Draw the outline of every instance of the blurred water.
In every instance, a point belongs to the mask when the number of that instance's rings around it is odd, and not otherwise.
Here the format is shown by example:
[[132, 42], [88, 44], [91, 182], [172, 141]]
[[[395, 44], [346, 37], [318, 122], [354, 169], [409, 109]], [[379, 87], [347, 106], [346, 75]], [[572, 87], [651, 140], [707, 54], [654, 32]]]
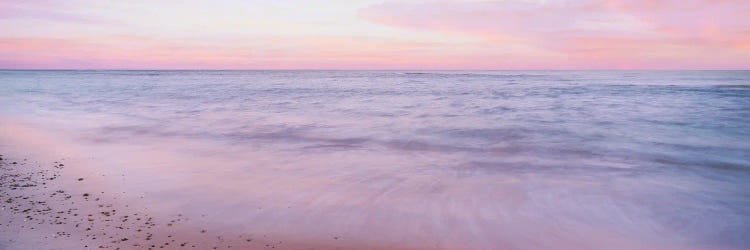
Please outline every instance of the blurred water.
[[378, 71], [0, 71], [0, 113], [5, 121], [21, 120], [70, 139], [65, 146], [82, 148], [94, 158], [120, 163], [115, 167], [135, 177], [123, 187], [161, 195], [160, 200], [171, 206], [190, 205], [196, 214], [214, 210], [212, 222], [313, 240], [344, 234], [351, 246], [532, 249], [539, 248], [750, 248], [750, 214], [750, 71], [484, 71], [480, 72]]

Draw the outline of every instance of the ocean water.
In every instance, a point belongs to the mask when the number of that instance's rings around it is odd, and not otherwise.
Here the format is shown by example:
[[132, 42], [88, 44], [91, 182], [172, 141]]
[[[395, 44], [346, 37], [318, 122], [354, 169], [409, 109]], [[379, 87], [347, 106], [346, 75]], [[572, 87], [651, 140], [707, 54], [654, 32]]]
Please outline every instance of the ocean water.
[[218, 230], [242, 230], [294, 239], [302, 244], [331, 241], [351, 248], [556, 249], [701, 249], [750, 249], [750, 71], [155, 71], [0, 71], [0, 150], [11, 151], [23, 142], [33, 142], [26, 148], [76, 159], [80, 174], [106, 172], [116, 177], [101, 183], [105, 188], [143, 195], [154, 211], [174, 212], [201, 217]]

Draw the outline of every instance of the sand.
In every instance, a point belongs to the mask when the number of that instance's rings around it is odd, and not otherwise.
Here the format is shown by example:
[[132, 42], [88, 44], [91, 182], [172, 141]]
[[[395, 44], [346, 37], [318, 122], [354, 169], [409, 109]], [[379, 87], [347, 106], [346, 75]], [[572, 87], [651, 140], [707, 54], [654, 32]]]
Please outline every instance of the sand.
[[[154, 217], [148, 213], [148, 208], [135, 206], [118, 200], [119, 194], [112, 194], [82, 185], [90, 179], [65, 175], [65, 164], [60, 161], [42, 163], [23, 159], [14, 159], [2, 154], [0, 162], [0, 199], [2, 203], [0, 211], [0, 249], [181, 249], [185, 248], [206, 249], [261, 249], [287, 248], [282, 240], [272, 239], [264, 235], [251, 235], [239, 233], [231, 235], [215, 233], [189, 222], [191, 219], [178, 213], [170, 217]], [[65, 186], [62, 178], [68, 178], [72, 186]], [[75, 183], [81, 183], [77, 188]]]

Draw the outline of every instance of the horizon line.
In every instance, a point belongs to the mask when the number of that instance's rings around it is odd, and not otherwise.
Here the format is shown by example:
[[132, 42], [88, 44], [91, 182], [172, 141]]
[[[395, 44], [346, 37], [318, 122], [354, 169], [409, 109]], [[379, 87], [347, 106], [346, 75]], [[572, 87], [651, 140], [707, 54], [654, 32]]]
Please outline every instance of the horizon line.
[[184, 69], [170, 69], [148, 68], [141, 69], [135, 68], [0, 68], [0, 71], [750, 71], [750, 68], [738, 69], [701, 69], [697, 68], [691, 69], [650, 69], [646, 68], [640, 69], [316, 69], [312, 68], [284, 69], [220, 69], [222, 68], [204, 69], [198, 68], [192, 69], [188, 68]]

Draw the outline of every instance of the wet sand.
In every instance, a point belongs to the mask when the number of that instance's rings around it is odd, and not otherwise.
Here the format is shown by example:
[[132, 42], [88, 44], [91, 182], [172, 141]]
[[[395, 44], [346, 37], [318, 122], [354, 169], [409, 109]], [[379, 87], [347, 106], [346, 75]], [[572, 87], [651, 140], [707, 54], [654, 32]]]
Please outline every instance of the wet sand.
[[[2, 171], [0, 182], [2, 203], [3, 245], [7, 249], [42, 248], [78, 249], [86, 248], [123, 249], [140, 248], [149, 249], [182, 247], [201, 248], [229, 248], [233, 247], [249, 248], [253, 247], [233, 239], [225, 239], [217, 235], [215, 240], [208, 240], [206, 236], [195, 238], [196, 234], [206, 234], [205, 229], [190, 233], [182, 222], [188, 220], [179, 214], [172, 218], [154, 218], [147, 213], [145, 208], [130, 206], [117, 201], [118, 195], [92, 189], [85, 191], [75, 187], [63, 187], [57, 179], [63, 178], [64, 162], [41, 163], [4, 157], [0, 164]], [[85, 182], [87, 178], [79, 177], [74, 181]], [[247, 242], [252, 242], [252, 237], [246, 237]], [[195, 240], [186, 241], [187, 237]], [[27, 237], [33, 234], [37, 237]]]
[[[303, 214], [305, 207], [290, 204], [278, 205], [288, 191], [278, 187], [259, 188], [264, 184], [237, 186], [236, 176], [222, 174], [202, 176], [196, 179], [176, 182], [167, 178], [188, 174], [190, 170], [178, 170], [165, 167], [156, 172], [149, 172], [153, 165], [131, 161], [126, 165], [118, 165], [112, 159], [140, 159], [148, 156], [123, 154], [116, 156], [88, 149], [59, 146], [64, 141], [52, 133], [4, 123], [0, 145], [2, 149], [0, 196], [3, 202], [0, 212], [0, 249], [266, 249], [435, 249], [422, 246], [395, 243], [391, 241], [362, 240], [375, 235], [355, 234], [341, 230], [336, 234], [330, 224], [320, 223], [310, 226], [311, 221], [331, 221], [330, 217]], [[276, 200], [253, 203], [242, 203], [254, 193], [273, 194]], [[312, 236], [304, 233], [311, 229], [317, 233]], [[210, 162], [191, 159], [193, 164]], [[281, 181], [268, 179], [270, 183], [285, 184]], [[223, 186], [232, 188], [223, 192]], [[181, 165], [177, 161], [169, 165]], [[442, 245], [441, 249], [453, 249]]]
[[[148, 206], [135, 206], [120, 198], [122, 194], [110, 193], [83, 184], [93, 181], [89, 178], [72, 176], [65, 171], [64, 161], [40, 162], [0, 155], [0, 198], [2, 202], [0, 213], [0, 249], [212, 249], [349, 249], [358, 247], [352, 245], [344, 246], [314, 242], [290, 242], [264, 235], [238, 232], [226, 233], [216, 233], [211, 231], [209, 226], [184, 215], [177, 211], [171, 216], [156, 217], [149, 213]], [[339, 240], [335, 235], [331, 240]], [[74, 184], [69, 187], [65, 182]]]

